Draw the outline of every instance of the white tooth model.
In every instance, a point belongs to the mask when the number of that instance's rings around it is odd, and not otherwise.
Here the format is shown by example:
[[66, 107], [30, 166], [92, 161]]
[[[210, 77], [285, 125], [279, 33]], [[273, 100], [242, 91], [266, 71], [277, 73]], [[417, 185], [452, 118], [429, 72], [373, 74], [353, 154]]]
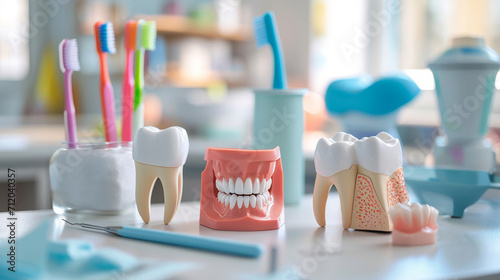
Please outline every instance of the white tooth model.
[[439, 213], [438, 210], [431, 206], [427, 205], [421, 205], [417, 203], [410, 204], [405, 202], [396, 205], [396, 206], [390, 209], [389, 214], [394, 226], [392, 234], [392, 241], [393, 245], [411, 246], [428, 245], [436, 243], [436, 235], [438, 227], [436, 221]]
[[162, 130], [149, 126], [147, 127], [141, 127], [136, 134], [133, 144], [133, 158], [135, 162], [136, 170], [136, 202], [138, 211], [144, 222], [149, 224], [150, 218], [150, 200], [152, 191], [152, 187], [157, 178], [161, 179], [164, 195], [164, 223], [168, 224], [171, 220], [176, 212], [181, 200], [183, 184], [182, 173], [189, 149], [189, 143], [187, 133], [183, 128], [175, 126]]
[[342, 215], [342, 221], [344, 229], [350, 228], [354, 229], [380, 231], [392, 231], [392, 225], [387, 212], [390, 208], [401, 202], [408, 202], [408, 198], [402, 166], [402, 152], [399, 140], [384, 132], [372, 137], [366, 137], [359, 140], [350, 134], [339, 132], [329, 139], [325, 138], [320, 139], [316, 148], [314, 160], [317, 173], [313, 197], [313, 205], [315, 218], [320, 226], [325, 226], [325, 209], [329, 191], [333, 183], [339, 193]]

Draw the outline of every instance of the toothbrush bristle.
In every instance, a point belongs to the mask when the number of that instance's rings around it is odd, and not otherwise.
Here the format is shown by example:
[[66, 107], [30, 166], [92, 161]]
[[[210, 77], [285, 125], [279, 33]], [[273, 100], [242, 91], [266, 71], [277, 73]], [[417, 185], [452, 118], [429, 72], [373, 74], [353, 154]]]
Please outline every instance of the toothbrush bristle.
[[141, 37], [141, 46], [147, 50], [151, 51], [155, 49], [156, 39], [157, 33], [156, 26], [156, 22], [154, 21], [146, 21], [143, 26], [142, 28]]
[[128, 21], [127, 21], [125, 29], [125, 40], [126, 48], [132, 50], [134, 50], [136, 46], [136, 34], [137, 22], [134, 20], [130, 20]]
[[77, 40], [75, 39], [66, 39], [63, 45], [63, 51], [62, 49], [63, 57], [62, 57], [64, 68], [67, 70], [75, 71], [79, 71], [80, 69], [80, 65], [78, 55], [78, 47]]
[[99, 37], [101, 49], [102, 52], [113, 54], [116, 53], [115, 36], [112, 23], [111, 22], [107, 22], [99, 26]]
[[264, 15], [254, 18], [254, 31], [256, 44], [258, 48], [259, 48], [269, 43], [266, 25], [266, 21], [265, 18], [267, 14], [264, 14]]
[[144, 27], [145, 21], [146, 20], [140, 19], [137, 21], [136, 30], [136, 37], [135, 41], [136, 45], [135, 49], [138, 50], [142, 48], [142, 35]]

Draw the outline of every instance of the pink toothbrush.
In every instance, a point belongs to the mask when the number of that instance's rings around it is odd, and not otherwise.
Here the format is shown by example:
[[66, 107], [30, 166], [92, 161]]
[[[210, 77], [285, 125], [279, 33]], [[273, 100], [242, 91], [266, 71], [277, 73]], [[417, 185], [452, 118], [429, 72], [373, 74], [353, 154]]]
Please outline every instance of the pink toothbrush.
[[129, 20], [126, 24], [125, 31], [125, 39], [126, 59], [125, 70], [123, 78], [122, 93], [122, 141], [127, 142], [132, 140], [132, 118], [134, 102], [133, 100], [134, 96], [134, 88], [135, 84], [134, 82], [133, 61], [135, 49], [136, 41], [136, 35], [137, 21], [133, 20]]
[[80, 71], [80, 66], [78, 56], [78, 47], [76, 39], [63, 39], [59, 46], [59, 57], [61, 70], [64, 74], [65, 88], [65, 104], [64, 119], [66, 130], [66, 141], [68, 142], [69, 148], [76, 148], [77, 136], [75, 110], [72, 91], [72, 84], [71, 79], [73, 71]]

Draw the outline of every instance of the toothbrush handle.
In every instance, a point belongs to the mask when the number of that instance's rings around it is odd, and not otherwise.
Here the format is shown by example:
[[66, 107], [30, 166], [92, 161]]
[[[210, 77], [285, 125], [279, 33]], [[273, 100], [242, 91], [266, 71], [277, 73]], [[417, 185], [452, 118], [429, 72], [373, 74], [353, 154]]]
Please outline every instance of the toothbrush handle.
[[72, 71], [67, 71], [64, 73], [65, 83], [65, 103], [64, 120], [66, 128], [66, 137], [68, 144], [70, 148], [76, 148], [77, 137], [76, 120], [76, 116], [73, 98], [72, 89], [72, 85], [71, 81]]
[[133, 65], [133, 50], [127, 50], [127, 53], [125, 69], [123, 80], [122, 91], [123, 95], [122, 96], [122, 141], [127, 142], [132, 140], [132, 120], [133, 102], [134, 98], [133, 94], [134, 88], [134, 78], [132, 69]]
[[139, 104], [142, 100], [142, 94], [144, 86], [144, 49], [141, 49], [136, 51], [136, 61], [135, 82], [135, 89], [134, 106], [134, 110], [136, 110]]
[[270, 18], [271, 21], [270, 28], [272, 28], [272, 36], [270, 44], [272, 48], [274, 59], [274, 70], [273, 89], [287, 89], [287, 79], [282, 48], [281, 46], [281, 42], [274, 14], [272, 14]]
[[116, 142], [117, 140], [116, 124], [115, 120], [114, 97], [113, 89], [111, 84], [109, 75], [108, 71], [106, 58], [108, 57], [103, 52], [100, 56], [101, 64], [101, 102], [101, 107], [102, 111], [106, 142]]
[[104, 83], [102, 87], [103, 114], [106, 142], [117, 142], [117, 135], [115, 118], [114, 101], [114, 95], [112, 86], [109, 81]]
[[144, 126], [144, 116], [143, 107], [142, 96], [144, 85], [144, 49], [140, 48], [142, 49], [136, 51], [136, 60], [135, 83], [135, 91], [134, 102], [133, 125], [133, 134], [135, 134], [140, 127]]
[[148, 229], [123, 226], [122, 229], [118, 230], [118, 234], [124, 237], [141, 240], [155, 242], [172, 245], [191, 248], [227, 254], [237, 255], [246, 257], [255, 258], [260, 256], [263, 252], [262, 245], [254, 244], [209, 237], [190, 235], [166, 231]]

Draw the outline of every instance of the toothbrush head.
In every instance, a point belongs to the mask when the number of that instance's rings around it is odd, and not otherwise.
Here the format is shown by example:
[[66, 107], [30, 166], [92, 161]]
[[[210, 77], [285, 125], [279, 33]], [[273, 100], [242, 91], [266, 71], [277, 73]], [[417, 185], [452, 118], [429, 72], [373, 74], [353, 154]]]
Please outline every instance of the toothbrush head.
[[254, 18], [254, 31], [256, 43], [258, 48], [259, 48], [267, 44], [273, 43], [276, 39], [278, 35], [276, 22], [274, 12], [270, 11], [261, 16]]
[[128, 50], [135, 50], [136, 46], [136, 35], [137, 25], [137, 21], [133, 20], [128, 20], [125, 27], [125, 48]]
[[59, 46], [59, 55], [60, 67], [62, 72], [71, 71], [80, 71], [80, 65], [78, 55], [78, 45], [76, 39], [63, 39]]
[[142, 47], [142, 38], [143, 28], [146, 20], [140, 19], [138, 21], [137, 19], [136, 30], [135, 49], [139, 51]]
[[96, 38], [97, 50], [100, 53], [108, 53], [112, 54], [116, 53], [115, 37], [112, 22], [107, 22], [103, 23], [98, 21], [95, 25]]
[[156, 22], [154, 21], [146, 21], [143, 26], [142, 28], [141, 39], [141, 46], [147, 50], [151, 51], [155, 49], [156, 39], [157, 33], [156, 26]]

